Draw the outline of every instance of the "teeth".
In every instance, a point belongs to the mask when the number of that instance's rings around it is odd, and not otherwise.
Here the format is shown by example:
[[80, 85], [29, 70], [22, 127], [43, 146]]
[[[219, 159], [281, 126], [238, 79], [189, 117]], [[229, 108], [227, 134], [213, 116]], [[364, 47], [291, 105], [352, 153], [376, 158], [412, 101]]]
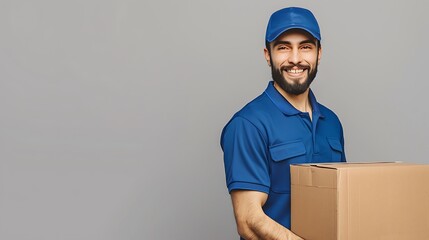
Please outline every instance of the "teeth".
[[286, 71], [289, 73], [301, 73], [305, 70], [301, 69], [290, 69]]

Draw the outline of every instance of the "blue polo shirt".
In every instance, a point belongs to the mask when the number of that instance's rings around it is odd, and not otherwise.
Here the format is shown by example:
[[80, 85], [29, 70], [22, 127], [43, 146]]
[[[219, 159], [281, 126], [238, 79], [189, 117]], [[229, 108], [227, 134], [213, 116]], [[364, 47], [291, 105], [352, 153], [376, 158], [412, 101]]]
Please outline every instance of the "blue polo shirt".
[[303, 113], [292, 106], [274, 87], [271, 81], [264, 92], [234, 115], [224, 128], [221, 137], [221, 146], [224, 152], [224, 162], [227, 187], [230, 192], [234, 190], [252, 190], [267, 193], [268, 197], [263, 209], [266, 214], [280, 224], [290, 229], [290, 205], [291, 201], [290, 192], [290, 164], [303, 163], [330, 162], [338, 162], [345, 161], [344, 142], [342, 126], [336, 114], [318, 102], [310, 89], [309, 98], [312, 108], [312, 121], [307, 113]]

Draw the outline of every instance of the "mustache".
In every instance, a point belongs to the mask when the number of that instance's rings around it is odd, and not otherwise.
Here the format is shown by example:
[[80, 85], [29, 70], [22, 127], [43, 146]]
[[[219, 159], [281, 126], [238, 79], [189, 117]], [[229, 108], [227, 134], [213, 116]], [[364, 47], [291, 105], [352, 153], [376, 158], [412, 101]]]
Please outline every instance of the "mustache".
[[308, 69], [309, 67], [310, 66], [299, 64], [294, 64], [290, 65], [283, 66], [279, 69], [282, 71], [290, 70], [294, 68], [295, 67], [296, 67], [300, 69]]

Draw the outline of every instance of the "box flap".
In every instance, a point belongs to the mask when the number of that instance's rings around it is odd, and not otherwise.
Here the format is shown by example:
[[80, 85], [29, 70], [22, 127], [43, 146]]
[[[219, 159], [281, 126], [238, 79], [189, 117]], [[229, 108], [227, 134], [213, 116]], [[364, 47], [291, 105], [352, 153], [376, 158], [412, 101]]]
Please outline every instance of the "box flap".
[[338, 171], [343, 171], [346, 169], [351, 169], [374, 168], [380, 167], [384, 168], [389, 167], [406, 166], [410, 165], [411, 166], [416, 164], [397, 162], [368, 162], [348, 163], [318, 163], [296, 164], [291, 164], [291, 185], [298, 185], [318, 187], [337, 188]]
[[311, 165], [291, 165], [291, 185], [298, 185], [315, 187], [324, 188], [337, 188], [337, 170], [334, 168], [330, 168], [315, 166]]
[[379, 166], [383, 166], [383, 167], [391, 165], [402, 165], [400, 166], [407, 165], [417, 165], [415, 164], [410, 163], [406, 163], [395, 161], [397, 162], [337, 162], [317, 163], [296, 164], [294, 165], [300, 165], [298, 166], [308, 167], [327, 168], [331, 169], [350, 168], [370, 167]]

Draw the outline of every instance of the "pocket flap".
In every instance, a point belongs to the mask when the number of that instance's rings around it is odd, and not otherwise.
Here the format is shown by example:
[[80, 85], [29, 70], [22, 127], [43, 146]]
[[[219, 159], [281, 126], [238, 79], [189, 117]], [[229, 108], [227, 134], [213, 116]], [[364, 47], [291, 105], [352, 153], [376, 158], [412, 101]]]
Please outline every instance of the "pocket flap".
[[294, 157], [302, 155], [306, 153], [306, 150], [303, 142], [301, 141], [295, 141], [297, 142], [293, 142], [281, 144], [270, 147], [269, 151], [270, 151], [271, 156], [274, 161], [280, 161], [288, 159]]
[[339, 152], [343, 152], [343, 149], [341, 144], [339, 140], [338, 139], [328, 138], [327, 137], [328, 142], [332, 149]]

